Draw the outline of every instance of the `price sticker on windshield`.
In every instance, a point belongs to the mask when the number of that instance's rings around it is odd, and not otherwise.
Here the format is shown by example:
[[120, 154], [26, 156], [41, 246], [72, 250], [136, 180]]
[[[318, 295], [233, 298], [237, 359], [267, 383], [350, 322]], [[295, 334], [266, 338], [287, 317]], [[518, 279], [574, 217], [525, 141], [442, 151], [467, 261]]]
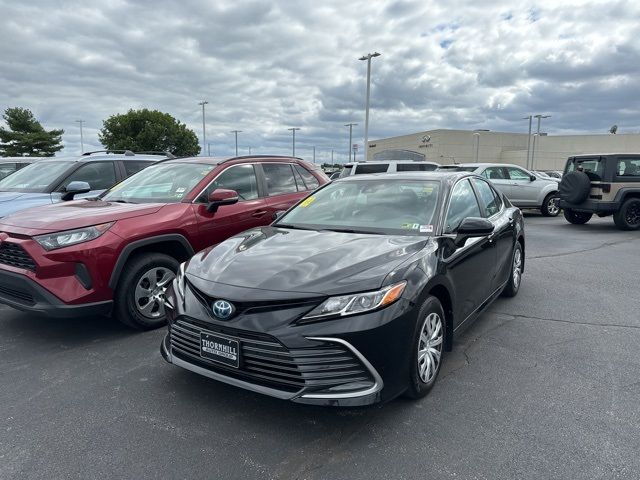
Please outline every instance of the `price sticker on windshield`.
[[420, 225], [419, 232], [422, 233], [432, 233], [433, 231], [433, 225]]
[[316, 199], [314, 196], [310, 196], [300, 203], [300, 207], [305, 208], [309, 207], [315, 200]]

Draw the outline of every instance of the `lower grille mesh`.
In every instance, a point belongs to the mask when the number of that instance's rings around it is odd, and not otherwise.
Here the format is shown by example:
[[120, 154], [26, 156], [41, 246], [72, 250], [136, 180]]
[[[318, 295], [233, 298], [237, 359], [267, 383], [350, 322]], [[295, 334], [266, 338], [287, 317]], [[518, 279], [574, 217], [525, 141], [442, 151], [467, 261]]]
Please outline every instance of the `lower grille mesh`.
[[32, 271], [36, 271], [36, 265], [31, 257], [20, 245], [9, 242], [2, 242], [0, 245], [0, 263], [11, 266], [26, 269]]
[[[367, 370], [348, 348], [338, 344], [326, 344], [321, 347], [290, 350], [285, 347], [276, 339], [270, 336], [237, 330], [228, 327], [220, 328], [210, 325], [202, 326], [190, 320], [180, 319], [172, 323], [170, 333], [172, 353], [186, 361], [228, 376], [286, 391], [295, 392], [305, 389], [312, 390], [321, 390], [354, 382], [371, 381], [371, 377]], [[202, 331], [232, 336], [240, 342], [241, 359], [240, 368], [236, 369], [200, 357], [200, 335]]]

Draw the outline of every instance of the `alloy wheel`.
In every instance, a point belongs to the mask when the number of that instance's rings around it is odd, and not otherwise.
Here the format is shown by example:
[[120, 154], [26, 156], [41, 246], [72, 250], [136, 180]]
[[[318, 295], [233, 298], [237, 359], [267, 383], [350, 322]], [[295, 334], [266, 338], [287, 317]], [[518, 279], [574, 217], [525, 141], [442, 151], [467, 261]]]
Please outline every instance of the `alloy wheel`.
[[163, 267], [155, 267], [142, 274], [136, 286], [134, 297], [135, 301], [135, 306], [142, 315], [148, 318], [157, 319], [165, 316], [164, 297], [166, 288], [171, 281], [175, 278], [175, 274], [170, 269]]
[[520, 248], [516, 248], [514, 253], [513, 266], [513, 284], [516, 290], [518, 289], [520, 284], [522, 272], [522, 252]]
[[442, 319], [438, 313], [430, 313], [424, 321], [419, 339], [417, 367], [420, 378], [424, 383], [431, 383], [437, 374], [440, 365], [443, 343], [443, 326]]
[[632, 203], [628, 206], [625, 216], [625, 219], [629, 225], [634, 226], [640, 224], [640, 202], [637, 201]]
[[559, 199], [558, 197], [553, 197], [551, 198], [550, 198], [547, 204], [547, 211], [551, 216], [555, 216], [559, 214], [560, 210], [557, 203]]

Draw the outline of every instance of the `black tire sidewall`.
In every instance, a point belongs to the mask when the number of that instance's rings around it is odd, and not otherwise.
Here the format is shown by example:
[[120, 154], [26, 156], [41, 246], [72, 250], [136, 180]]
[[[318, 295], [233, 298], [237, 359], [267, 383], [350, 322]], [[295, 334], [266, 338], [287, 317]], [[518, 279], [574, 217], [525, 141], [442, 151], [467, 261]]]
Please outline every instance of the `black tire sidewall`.
[[614, 222], [617, 227], [622, 230], [636, 230], [640, 229], [640, 224], [633, 225], [627, 222], [626, 218], [626, 214], [629, 207], [634, 203], [640, 203], [640, 198], [631, 198], [624, 201], [619, 210], [614, 214]]
[[179, 262], [171, 256], [159, 253], [143, 253], [135, 256], [127, 261], [120, 277], [114, 298], [114, 312], [117, 319], [128, 326], [141, 330], [150, 330], [158, 328], [166, 324], [166, 318], [154, 320], [145, 317], [139, 313], [135, 305], [135, 301], [134, 292], [141, 275], [155, 267], [164, 267], [169, 269], [176, 273], [179, 267]]
[[585, 224], [592, 218], [593, 214], [586, 212], [577, 212], [571, 209], [564, 209], [564, 216], [567, 221], [572, 224], [579, 225]]
[[[443, 308], [440, 302], [436, 297], [428, 296], [420, 308], [411, 341], [411, 352], [409, 370], [409, 383], [407, 391], [407, 396], [414, 399], [421, 398], [428, 394], [436, 382], [440, 372], [444, 357], [447, 334], [446, 319]], [[443, 340], [441, 357], [436, 374], [430, 383], [424, 383], [420, 378], [417, 367], [419, 339], [424, 321], [429, 313], [438, 313], [442, 320], [443, 336]]]
[[570, 204], [579, 204], [587, 199], [591, 187], [591, 183], [590, 179], [586, 173], [579, 171], [573, 171], [564, 175], [559, 185], [559, 197]]
[[513, 270], [513, 264], [515, 259], [516, 251], [520, 249], [523, 260], [524, 260], [524, 253], [521, 246], [520, 241], [516, 242], [512, 256], [510, 267], [510, 273], [508, 281], [505, 287], [502, 292], [503, 296], [509, 297], [513, 297], [517, 295], [522, 284], [522, 270], [521, 275], [520, 282], [517, 287], [515, 286]]

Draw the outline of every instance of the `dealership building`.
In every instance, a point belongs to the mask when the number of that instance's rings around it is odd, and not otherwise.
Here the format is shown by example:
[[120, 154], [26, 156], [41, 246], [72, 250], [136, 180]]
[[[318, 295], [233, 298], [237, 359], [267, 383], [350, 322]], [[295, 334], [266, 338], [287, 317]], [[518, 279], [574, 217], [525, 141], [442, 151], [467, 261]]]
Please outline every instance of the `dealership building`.
[[438, 129], [400, 136], [369, 141], [368, 160], [409, 158], [420, 159], [446, 164], [474, 162], [509, 163], [527, 167], [527, 150], [533, 165], [532, 169], [547, 170], [563, 170], [567, 157], [578, 154], [599, 153], [640, 153], [640, 134], [553, 135], [532, 135], [529, 140], [528, 134], [501, 132]]

